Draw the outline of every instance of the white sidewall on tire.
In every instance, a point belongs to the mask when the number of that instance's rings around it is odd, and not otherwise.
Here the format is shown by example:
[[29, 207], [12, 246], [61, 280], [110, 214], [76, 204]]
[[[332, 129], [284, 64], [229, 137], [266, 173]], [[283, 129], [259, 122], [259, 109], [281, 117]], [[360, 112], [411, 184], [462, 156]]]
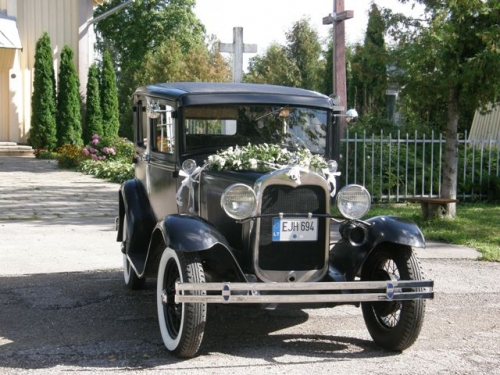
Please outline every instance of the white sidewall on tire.
[[160, 330], [163, 341], [167, 349], [171, 351], [175, 350], [178, 346], [183, 333], [185, 314], [184, 307], [182, 307], [181, 322], [179, 332], [176, 338], [171, 337], [167, 329], [162, 300], [163, 285], [167, 263], [171, 260], [175, 261], [181, 278], [180, 282], [183, 282], [182, 270], [180, 264], [177, 254], [174, 250], [167, 248], [162, 255], [159, 267], [157, 285], [157, 307]]
[[123, 254], [123, 274], [125, 283], [127, 286], [130, 282], [131, 274], [133, 271], [131, 268], [131, 266], [126, 254]]
[[[123, 254], [123, 272], [124, 280], [126, 285], [129, 285], [131, 276], [131, 272], [134, 272], [131, 268], [131, 266], [126, 254]], [[123, 233], [122, 238], [124, 241], [128, 241], [128, 226], [127, 217], [125, 213], [123, 221]]]

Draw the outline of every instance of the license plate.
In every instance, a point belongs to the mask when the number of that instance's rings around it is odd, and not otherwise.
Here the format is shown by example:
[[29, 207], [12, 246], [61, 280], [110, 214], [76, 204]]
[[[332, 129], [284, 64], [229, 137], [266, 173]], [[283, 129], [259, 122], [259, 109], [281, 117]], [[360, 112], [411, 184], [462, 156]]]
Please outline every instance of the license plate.
[[318, 218], [291, 218], [287, 219], [273, 218], [273, 224], [272, 228], [273, 232], [273, 242], [294, 241], [316, 241], [318, 236]]

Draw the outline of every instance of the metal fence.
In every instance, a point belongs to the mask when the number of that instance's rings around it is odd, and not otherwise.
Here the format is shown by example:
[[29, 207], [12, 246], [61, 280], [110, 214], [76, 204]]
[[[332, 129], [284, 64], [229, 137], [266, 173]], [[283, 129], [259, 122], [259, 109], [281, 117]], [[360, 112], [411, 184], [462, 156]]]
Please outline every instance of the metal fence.
[[[345, 138], [341, 140], [341, 155], [339, 164], [342, 185], [356, 183], [366, 186], [375, 202], [398, 202], [410, 197], [441, 197], [445, 150], [445, 140], [442, 134], [428, 136], [415, 133], [402, 135], [399, 130], [395, 138], [391, 133], [387, 135], [382, 132], [378, 135], [352, 134], [347, 130]], [[458, 138], [458, 164], [457, 197], [463, 200], [487, 198], [491, 191], [498, 188], [500, 181], [500, 138], [487, 140], [469, 140], [466, 132]]]

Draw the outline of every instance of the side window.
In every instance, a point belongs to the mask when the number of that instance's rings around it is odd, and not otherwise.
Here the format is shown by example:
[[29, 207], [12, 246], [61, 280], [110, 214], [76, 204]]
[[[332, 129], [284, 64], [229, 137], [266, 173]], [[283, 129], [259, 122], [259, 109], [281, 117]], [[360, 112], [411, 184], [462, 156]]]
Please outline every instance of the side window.
[[148, 145], [148, 123], [149, 125], [146, 109], [143, 105], [141, 108], [141, 121], [140, 136], [140, 140], [141, 144], [145, 149]]
[[148, 116], [150, 119], [152, 126], [152, 147], [153, 151], [169, 154], [173, 154], [175, 145], [175, 132], [173, 116], [172, 117], [173, 108], [165, 103], [157, 100], [148, 99]]
[[134, 115], [135, 140], [136, 145], [146, 149], [148, 142], [148, 137], [147, 133], [148, 127], [148, 118], [147, 114], [146, 109], [142, 101], [138, 101], [133, 107]]

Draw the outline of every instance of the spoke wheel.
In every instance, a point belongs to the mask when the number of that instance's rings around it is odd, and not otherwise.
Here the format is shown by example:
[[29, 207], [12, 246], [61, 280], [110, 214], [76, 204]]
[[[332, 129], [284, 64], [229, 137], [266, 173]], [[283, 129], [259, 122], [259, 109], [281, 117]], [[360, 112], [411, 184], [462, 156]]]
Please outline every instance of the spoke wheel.
[[[131, 263], [126, 254], [123, 254], [123, 273], [125, 285], [130, 289], [137, 290], [143, 288], [146, 280], [145, 278], [139, 278], [131, 264]], [[128, 223], [127, 219], [125, 214], [123, 225], [123, 241], [122, 245], [125, 249], [129, 240]]]
[[[403, 351], [412, 345], [418, 337], [422, 326], [425, 312], [425, 300], [419, 299], [418, 300], [383, 302], [362, 302], [362, 312], [368, 331], [375, 342], [380, 346], [388, 350], [397, 351]], [[362, 281], [373, 281], [422, 280], [422, 273], [418, 260], [409, 246], [390, 246], [388, 247], [375, 249], [364, 264], [362, 274]], [[404, 291], [418, 291], [420, 288], [408, 288]]]
[[[166, 348], [178, 357], [187, 358], [193, 357], [197, 354], [203, 338], [207, 311], [206, 303], [184, 303], [178, 304], [174, 302], [176, 282], [196, 283], [205, 282], [204, 270], [198, 255], [193, 253], [176, 252], [168, 247], [163, 253], [160, 262], [157, 287], [157, 304], [159, 324], [162, 338]], [[200, 295], [206, 292], [191, 292]]]

